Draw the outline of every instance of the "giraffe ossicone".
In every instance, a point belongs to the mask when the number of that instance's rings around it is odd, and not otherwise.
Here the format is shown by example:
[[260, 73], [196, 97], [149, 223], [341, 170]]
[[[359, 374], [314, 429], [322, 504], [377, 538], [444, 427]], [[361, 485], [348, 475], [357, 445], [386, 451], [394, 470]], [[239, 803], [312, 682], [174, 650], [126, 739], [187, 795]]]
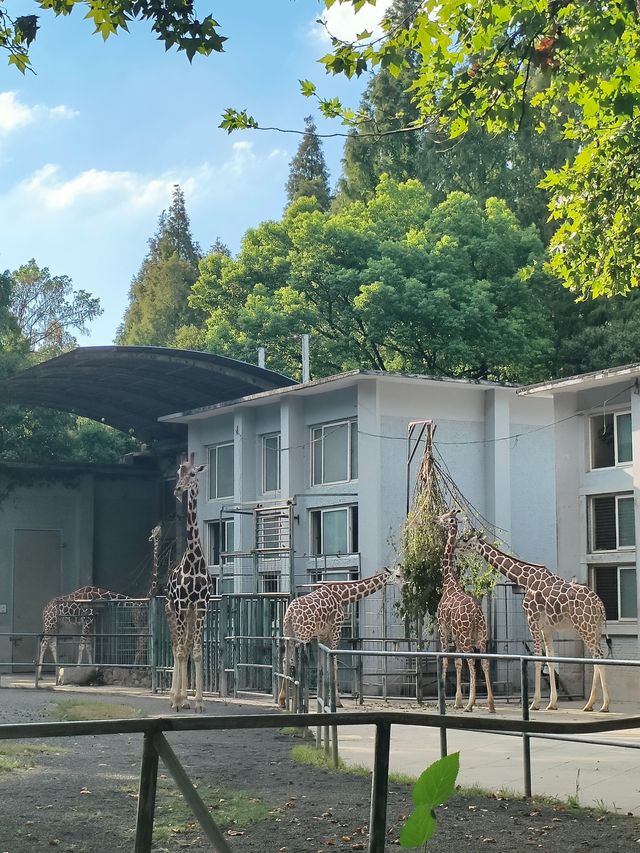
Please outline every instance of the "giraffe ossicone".
[[[323, 582], [311, 592], [296, 598], [288, 605], [283, 622], [283, 636], [285, 643], [284, 673], [288, 674], [291, 649], [289, 640], [296, 640], [304, 644], [316, 639], [333, 650], [338, 648], [345, 615], [345, 607], [373, 594], [388, 585], [402, 586], [403, 580], [402, 568], [397, 566], [392, 570], [388, 569], [366, 578], [350, 581]], [[285, 679], [282, 679], [278, 700], [280, 707], [285, 707], [286, 697]], [[333, 656], [337, 699], [337, 705], [342, 706], [337, 691], [338, 680], [337, 667], [337, 656]]]
[[[491, 565], [524, 591], [522, 604], [534, 645], [535, 655], [543, 655], [543, 646], [547, 657], [554, 657], [553, 633], [556, 628], [569, 627], [576, 631], [594, 659], [603, 658], [601, 639], [603, 630], [606, 626], [606, 614], [603, 602], [596, 593], [587, 586], [567, 581], [552, 573], [546, 566], [520, 560], [500, 550], [486, 540], [482, 534], [476, 533], [461, 544], [463, 550], [476, 550]], [[610, 700], [606, 682], [605, 667], [594, 664], [591, 691], [583, 710], [592, 711], [597, 697], [598, 681], [602, 690], [602, 701], [601, 712], [608, 712]], [[541, 701], [541, 682], [542, 662], [535, 662], [535, 693], [529, 709], [538, 711]], [[555, 665], [549, 661], [550, 700], [546, 710], [556, 710], [558, 701], [555, 677]]]
[[[452, 510], [441, 515], [436, 521], [446, 529], [447, 537], [442, 560], [443, 589], [436, 615], [441, 651], [448, 651], [449, 635], [453, 636], [455, 651], [465, 653], [472, 653], [476, 647], [481, 653], [486, 653], [488, 636], [486, 620], [478, 602], [461, 588], [456, 575], [454, 560], [454, 555], [458, 533], [458, 510]], [[467, 658], [470, 677], [469, 698], [464, 710], [471, 713], [476, 702], [476, 674], [475, 659]], [[488, 660], [483, 658], [481, 662], [487, 689], [487, 707], [490, 712], [495, 712], [495, 707]], [[462, 708], [462, 691], [461, 687], [462, 659], [456, 657], [456, 695], [454, 708]], [[448, 657], [443, 657], [442, 662], [442, 676], [445, 683], [448, 664]]]
[[195, 672], [195, 712], [204, 711], [202, 692], [203, 688], [202, 635], [209, 599], [212, 593], [212, 585], [199, 535], [197, 519], [198, 475], [206, 469], [207, 465], [196, 465], [194, 452], [189, 457], [182, 458], [177, 473], [177, 480], [173, 495], [181, 502], [183, 494], [187, 492], [187, 524], [186, 549], [180, 561], [169, 574], [167, 581], [165, 611], [171, 636], [173, 655], [173, 670], [170, 694], [172, 709], [178, 711], [182, 708], [189, 708], [187, 697], [187, 665], [190, 654], [192, 658]]

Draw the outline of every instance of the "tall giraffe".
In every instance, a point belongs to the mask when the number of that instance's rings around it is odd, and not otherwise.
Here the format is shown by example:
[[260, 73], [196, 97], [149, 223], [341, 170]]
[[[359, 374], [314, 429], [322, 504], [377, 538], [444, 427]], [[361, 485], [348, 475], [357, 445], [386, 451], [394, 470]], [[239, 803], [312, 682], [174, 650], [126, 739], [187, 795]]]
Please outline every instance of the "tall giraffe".
[[[454, 564], [454, 554], [458, 532], [458, 510], [453, 510], [442, 515], [437, 519], [447, 532], [447, 539], [442, 560], [443, 589], [436, 616], [441, 648], [442, 651], [448, 651], [449, 635], [452, 633], [456, 652], [471, 653], [476, 648], [482, 653], [486, 653], [487, 645], [487, 626], [482, 610], [477, 601], [460, 587], [456, 575]], [[471, 713], [476, 700], [476, 674], [475, 659], [467, 658], [470, 677], [469, 698], [464, 710]], [[481, 662], [487, 689], [487, 707], [490, 712], [495, 712], [494, 698], [491, 683], [488, 660], [483, 658]], [[456, 657], [456, 695], [454, 708], [462, 708], [462, 691], [461, 687], [462, 659]], [[442, 671], [445, 684], [448, 662], [448, 658], [444, 657], [442, 661]]]
[[[524, 589], [523, 608], [531, 634], [536, 655], [542, 655], [544, 645], [546, 656], [554, 657], [553, 629], [563, 626], [571, 627], [577, 632], [593, 658], [602, 658], [601, 636], [606, 625], [606, 615], [603, 603], [594, 591], [584, 585], [566, 581], [551, 572], [543, 565], [529, 563], [515, 558], [501, 551], [487, 541], [483, 536], [477, 534], [461, 545], [465, 549], [472, 548], [513, 583]], [[596, 698], [598, 679], [601, 685], [603, 697], [602, 712], [609, 711], [609, 699], [604, 666], [594, 665], [591, 692], [583, 710], [592, 711]], [[542, 662], [535, 662], [535, 687], [531, 710], [538, 710], [541, 702], [541, 678]], [[546, 710], [557, 710], [557, 693], [554, 664], [549, 661], [550, 700]]]
[[134, 622], [139, 634], [134, 662], [135, 666], [142, 664], [147, 657], [148, 639], [148, 633], [150, 625], [150, 611], [153, 606], [152, 600], [158, 595], [159, 585], [159, 558], [162, 526], [159, 522], [152, 530], [148, 540], [152, 543], [152, 564], [151, 581], [147, 597], [147, 609], [140, 608], [139, 612], [134, 617]]
[[57, 636], [61, 623], [79, 625], [81, 629], [79, 644], [78, 665], [82, 662], [83, 655], [86, 653], [88, 663], [92, 664], [90, 637], [96, 612], [90, 603], [101, 601], [118, 601], [127, 602], [131, 601], [130, 597], [95, 586], [84, 586], [70, 593], [53, 598], [43, 608], [43, 632], [40, 644], [37, 669], [37, 679], [41, 678], [44, 656], [48, 647], [51, 653], [55, 667], [57, 664]]
[[[402, 585], [402, 571], [398, 566], [393, 571], [386, 569], [382, 572], [361, 580], [322, 583], [318, 588], [307, 594], [296, 598], [290, 603], [285, 613], [283, 631], [285, 638], [298, 640], [305, 644], [316, 638], [333, 650], [337, 650], [340, 639], [345, 607], [367, 597], [389, 584]], [[290, 655], [290, 644], [285, 640], [285, 659], [284, 672], [288, 674]], [[285, 683], [283, 679], [278, 699], [281, 708], [285, 706]], [[337, 672], [337, 656], [334, 656], [336, 690], [338, 685]], [[341, 705], [338, 695], [336, 704]]]
[[212, 585], [198, 531], [197, 516], [198, 474], [205, 470], [206, 465], [196, 466], [194, 452], [189, 457], [182, 460], [177, 473], [177, 482], [174, 492], [175, 497], [181, 501], [183, 493], [187, 491], [187, 526], [186, 549], [180, 561], [170, 572], [167, 580], [165, 611], [171, 635], [174, 665], [170, 695], [172, 709], [178, 711], [182, 708], [189, 708], [187, 697], [187, 663], [191, 653], [195, 671], [195, 712], [203, 711], [202, 633], [209, 600], [212, 593]]

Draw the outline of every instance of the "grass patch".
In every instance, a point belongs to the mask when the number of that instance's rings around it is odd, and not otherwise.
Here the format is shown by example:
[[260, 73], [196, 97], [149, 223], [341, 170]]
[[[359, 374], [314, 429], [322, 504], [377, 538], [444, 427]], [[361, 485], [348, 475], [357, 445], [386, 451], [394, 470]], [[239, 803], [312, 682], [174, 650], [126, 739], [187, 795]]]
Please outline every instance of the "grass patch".
[[[603, 801], [597, 801], [595, 805], [591, 807], [581, 804], [577, 795], [569, 795], [565, 798], [541, 795], [534, 795], [528, 802], [534, 807], [544, 806], [554, 810], [575, 813], [582, 812], [589, 813], [596, 812], [600, 814], [615, 813], [612, 809], [606, 807]], [[525, 799], [522, 793], [514, 789], [503, 787], [493, 791], [478, 785], [458, 786], [455, 793], [465, 799], [494, 799], [508, 801], [521, 801]]]
[[287, 727], [283, 727], [278, 730], [280, 734], [294, 738], [307, 739], [314, 739], [315, 737], [314, 733], [308, 727], [293, 727], [289, 726]]
[[[241, 829], [264, 819], [273, 812], [262, 800], [245, 792], [237, 791], [197, 783], [198, 793], [207, 807], [218, 826], [223, 830], [234, 828]], [[157, 788], [157, 796], [153, 835], [154, 841], [167, 841], [182, 835], [189, 835], [201, 831], [199, 824], [179, 791], [171, 781], [159, 778]], [[136, 797], [138, 788], [126, 788], [127, 796]]]
[[[318, 749], [313, 745], [300, 745], [292, 748], [291, 758], [298, 763], [356, 776], [370, 777], [372, 772], [369, 767], [359, 764], [346, 764], [343, 759], [338, 758], [338, 767], [334, 768], [331, 752], [327, 755], [323, 749]], [[412, 784], [416, 781], [416, 777], [407, 774], [390, 772], [388, 781], [393, 784]]]
[[137, 709], [127, 705], [99, 701], [70, 699], [55, 702], [49, 710], [49, 716], [58, 721], [89, 721], [127, 718], [138, 718], [146, 716], [141, 709]]
[[57, 754], [68, 752], [66, 748], [42, 744], [26, 743], [13, 741], [7, 742], [0, 742], [0, 773], [29, 768], [35, 765], [35, 756], [45, 754]]

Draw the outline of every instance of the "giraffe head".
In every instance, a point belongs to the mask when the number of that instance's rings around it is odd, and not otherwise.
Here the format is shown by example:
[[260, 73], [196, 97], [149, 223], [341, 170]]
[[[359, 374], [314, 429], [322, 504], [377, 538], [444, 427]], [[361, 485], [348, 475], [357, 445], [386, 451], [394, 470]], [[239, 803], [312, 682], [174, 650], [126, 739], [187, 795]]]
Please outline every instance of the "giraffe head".
[[466, 555], [475, 554], [477, 551], [477, 545], [483, 539], [483, 534], [473, 529], [468, 534], [463, 535], [457, 540], [456, 547], [457, 552], [462, 555]]
[[207, 466], [203, 464], [198, 466], [195, 463], [195, 454], [192, 452], [189, 457], [184, 457], [181, 462], [177, 472], [177, 482], [174, 491], [174, 495], [178, 501], [182, 501], [182, 495], [185, 491], [189, 491], [197, 486], [197, 478], [198, 474], [205, 470]]
[[148, 541], [153, 542], [159, 542], [161, 538], [161, 534], [162, 528], [161, 523], [158, 523], [152, 530]]
[[403, 565], [395, 565], [392, 569], [385, 567], [385, 571], [389, 574], [388, 575], [387, 585], [394, 585], [402, 588], [404, 582]]
[[452, 532], [457, 534], [458, 526], [458, 516], [461, 510], [455, 509], [444, 513], [437, 518], [436, 520], [438, 524], [445, 528], [448, 533]]

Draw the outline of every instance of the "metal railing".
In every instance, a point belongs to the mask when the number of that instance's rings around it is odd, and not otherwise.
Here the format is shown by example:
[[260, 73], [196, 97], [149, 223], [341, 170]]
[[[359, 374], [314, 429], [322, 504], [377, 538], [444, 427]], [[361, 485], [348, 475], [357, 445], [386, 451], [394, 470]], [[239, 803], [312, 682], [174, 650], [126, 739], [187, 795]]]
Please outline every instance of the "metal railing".
[[[276, 729], [288, 726], [314, 726], [317, 722], [317, 714], [295, 714], [240, 715], [230, 717], [208, 716], [168, 717], [82, 722], [11, 724], [0, 725], [0, 739], [68, 737], [126, 734], [143, 734], [143, 739], [134, 853], [151, 853], [159, 760], [162, 760], [217, 853], [231, 853], [231, 849], [166, 738], [164, 732]], [[369, 822], [369, 853], [385, 853], [390, 742], [392, 725], [488, 732], [517, 735], [524, 738], [560, 736], [565, 740], [571, 735], [588, 735], [624, 729], [640, 729], [640, 716], [584, 722], [554, 722], [513, 719], [509, 720], [481, 717], [447, 717], [443, 715], [396, 711], [392, 712], [367, 712], [331, 713], [331, 727], [374, 725], [376, 730], [371, 788], [371, 802]]]
[[[336, 687], [335, 667], [333, 661], [339, 655], [358, 656], [365, 655], [377, 657], [394, 656], [435, 659], [437, 668], [438, 706], [439, 715], [444, 720], [446, 716], [446, 701], [442, 662], [443, 658], [470, 660], [518, 661], [520, 669], [521, 703], [522, 724], [529, 722], [529, 665], [537, 663], [571, 664], [584, 666], [592, 665], [640, 667], [640, 660], [625, 660], [546, 656], [501, 655], [476, 653], [438, 652], [394, 652], [370, 650], [359, 651], [351, 650], [333, 650], [318, 642], [318, 670], [329, 674], [324, 676], [322, 697], [318, 690], [318, 712], [328, 714], [335, 710]], [[522, 738], [524, 791], [526, 796], [531, 796], [532, 787], [531, 776], [531, 737], [546, 737], [546, 735], [530, 735], [523, 729]], [[613, 745], [625, 748], [640, 748], [640, 742], [620, 741], [596, 741], [570, 737], [559, 732], [552, 733], [555, 739], [581, 742], [599, 745]], [[440, 726], [440, 751], [442, 756], [447, 755], [447, 728], [453, 727], [448, 724]], [[333, 765], [338, 766], [337, 729], [333, 729]], [[325, 752], [329, 750], [327, 728], [325, 724]], [[613, 726], [603, 731], [626, 727]], [[501, 734], [509, 733], [505, 728]], [[317, 734], [317, 744], [321, 737]], [[320, 658], [325, 658], [321, 665]], [[494, 732], [500, 728], [493, 727]]]

